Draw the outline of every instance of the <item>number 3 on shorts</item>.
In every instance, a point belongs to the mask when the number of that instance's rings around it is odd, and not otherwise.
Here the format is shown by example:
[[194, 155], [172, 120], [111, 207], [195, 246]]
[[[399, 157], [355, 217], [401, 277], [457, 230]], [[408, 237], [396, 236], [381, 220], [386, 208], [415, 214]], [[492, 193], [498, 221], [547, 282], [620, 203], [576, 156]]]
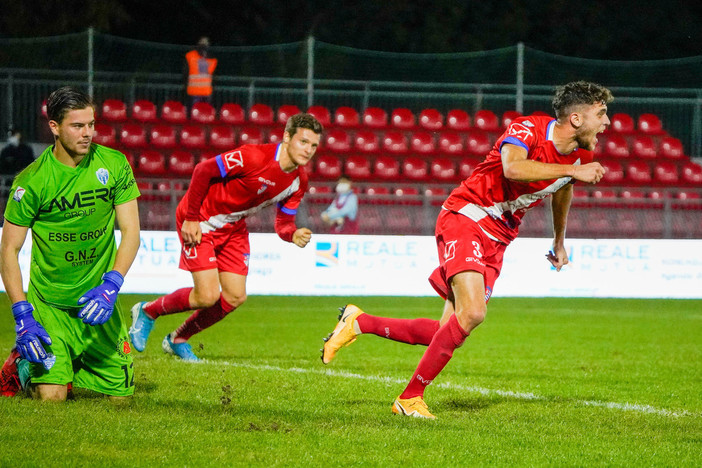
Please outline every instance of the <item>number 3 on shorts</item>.
[[473, 255], [477, 258], [482, 258], [483, 255], [481, 251], [480, 252], [481, 247], [480, 243], [476, 241], [472, 241], [472, 244], [474, 247]]

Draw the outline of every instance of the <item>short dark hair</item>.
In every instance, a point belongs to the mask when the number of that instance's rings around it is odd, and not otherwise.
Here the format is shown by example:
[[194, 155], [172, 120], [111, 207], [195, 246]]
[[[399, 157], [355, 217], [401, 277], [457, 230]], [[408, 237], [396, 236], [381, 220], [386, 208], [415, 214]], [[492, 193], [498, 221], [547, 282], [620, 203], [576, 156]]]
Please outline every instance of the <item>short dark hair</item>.
[[557, 119], [564, 118], [572, 112], [574, 106], [585, 105], [590, 105], [601, 102], [605, 104], [612, 102], [613, 98], [611, 91], [604, 86], [594, 83], [583, 81], [571, 82], [557, 88], [552, 103], [553, 110]]
[[65, 117], [68, 111], [84, 109], [88, 107], [96, 108], [93, 99], [88, 94], [69, 86], [64, 86], [52, 92], [47, 101], [47, 115], [49, 119], [57, 122], [60, 124]]
[[306, 113], [298, 113], [298, 114], [291, 116], [286, 123], [285, 130], [291, 137], [294, 136], [299, 128], [305, 128], [311, 130], [317, 134], [321, 134], [323, 131], [323, 126], [313, 115]]

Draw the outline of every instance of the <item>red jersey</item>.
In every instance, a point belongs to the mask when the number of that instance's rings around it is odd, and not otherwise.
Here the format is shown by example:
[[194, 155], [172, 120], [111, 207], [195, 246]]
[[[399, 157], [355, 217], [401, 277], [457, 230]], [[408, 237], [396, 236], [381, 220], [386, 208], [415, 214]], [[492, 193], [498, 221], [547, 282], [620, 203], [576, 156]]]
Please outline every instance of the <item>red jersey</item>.
[[545, 163], [576, 165], [588, 163], [593, 160], [592, 152], [579, 148], [568, 154], [561, 154], [553, 144], [553, 132], [556, 120], [547, 116], [531, 116], [515, 119], [498, 139], [484, 161], [479, 164], [469, 178], [453, 191], [442, 206], [446, 209], [463, 214], [476, 221], [485, 232], [500, 241], [508, 244], [516, 238], [522, 218], [526, 211], [541, 203], [543, 199], [572, 181], [572, 177], [562, 177], [558, 179], [529, 182], [519, 182], [506, 179], [503, 170], [500, 151], [504, 144], [512, 144], [526, 148], [528, 159]]
[[[299, 167], [287, 174], [281, 169], [279, 161], [281, 148], [281, 144], [264, 144], [262, 145], [245, 145], [202, 162], [196, 166], [189, 189], [179, 204], [177, 212], [179, 219], [194, 220], [199, 221], [203, 234], [237, 222], [254, 213], [272, 204], [277, 203], [278, 213], [276, 220], [276, 230], [280, 236], [289, 241], [295, 229], [294, 217], [308, 186], [308, 178], [304, 168]], [[285, 236], [281, 233], [280, 228], [284, 228]]]

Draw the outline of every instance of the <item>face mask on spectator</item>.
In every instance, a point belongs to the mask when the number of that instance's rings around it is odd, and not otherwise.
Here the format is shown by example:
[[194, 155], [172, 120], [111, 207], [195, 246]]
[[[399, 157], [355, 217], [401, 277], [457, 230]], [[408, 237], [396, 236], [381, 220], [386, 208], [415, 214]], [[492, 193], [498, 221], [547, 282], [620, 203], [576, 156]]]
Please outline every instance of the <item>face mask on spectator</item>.
[[336, 188], [336, 192], [340, 194], [346, 193], [350, 191], [351, 188], [350, 183], [345, 182], [341, 182], [337, 184]]

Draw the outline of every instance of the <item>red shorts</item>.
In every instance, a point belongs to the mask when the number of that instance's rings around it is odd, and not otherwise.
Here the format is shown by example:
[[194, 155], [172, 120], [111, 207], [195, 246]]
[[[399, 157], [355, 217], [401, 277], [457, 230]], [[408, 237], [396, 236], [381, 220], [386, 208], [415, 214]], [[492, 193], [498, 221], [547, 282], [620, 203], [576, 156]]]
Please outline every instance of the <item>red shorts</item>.
[[435, 235], [436, 239], [440, 265], [429, 277], [429, 281], [432, 286], [442, 298], [447, 299], [451, 290], [450, 282], [453, 276], [463, 271], [475, 271], [483, 275], [485, 284], [485, 301], [488, 302], [493, 290], [494, 284], [500, 273], [503, 261], [503, 255], [507, 245], [503, 243], [492, 239], [480, 228], [476, 222], [463, 215], [443, 209], [437, 219]]
[[177, 230], [182, 248], [179, 267], [184, 270], [192, 272], [213, 269], [224, 271], [246, 276], [248, 272], [248, 266], [250, 254], [250, 248], [248, 232], [244, 219], [233, 224], [229, 224], [223, 228], [203, 234], [201, 244], [189, 248], [184, 246], [180, 230], [183, 223], [177, 222]]

